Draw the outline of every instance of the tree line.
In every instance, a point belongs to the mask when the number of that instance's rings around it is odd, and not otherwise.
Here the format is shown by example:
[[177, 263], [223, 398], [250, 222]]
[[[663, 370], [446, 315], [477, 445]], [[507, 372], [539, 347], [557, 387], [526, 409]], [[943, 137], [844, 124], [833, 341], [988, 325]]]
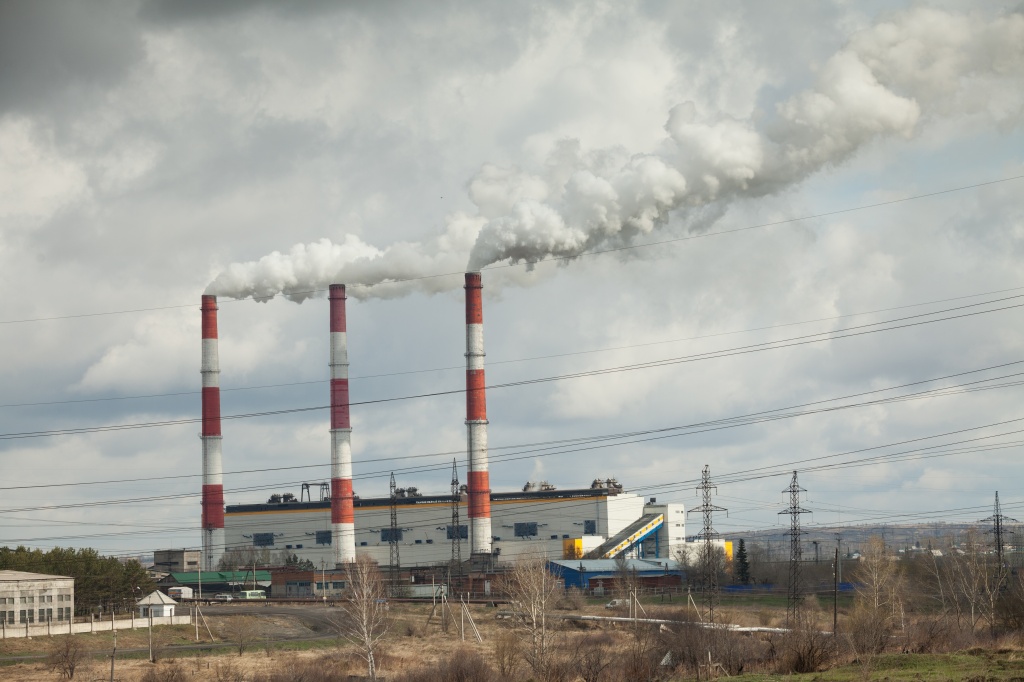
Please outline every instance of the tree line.
[[10, 570], [71, 577], [75, 579], [75, 611], [78, 616], [95, 609], [123, 611], [132, 609], [137, 599], [150, 593], [157, 587], [144, 567], [136, 560], [122, 561], [114, 557], [101, 556], [95, 549], [56, 548], [46, 551], [19, 546], [13, 549], [9, 547], [0, 547], [0, 570]]

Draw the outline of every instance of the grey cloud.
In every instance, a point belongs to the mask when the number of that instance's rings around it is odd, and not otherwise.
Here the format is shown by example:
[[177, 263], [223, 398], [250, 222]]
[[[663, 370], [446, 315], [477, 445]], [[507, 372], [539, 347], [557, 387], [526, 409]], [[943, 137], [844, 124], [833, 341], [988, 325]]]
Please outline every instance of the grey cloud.
[[0, 90], [0, 111], [36, 112], [49, 105], [72, 107], [93, 102], [97, 96], [96, 89], [106, 89], [121, 81], [143, 55], [142, 43], [134, 22], [134, 4], [112, 0], [100, 0], [88, 3], [68, 2], [38, 2], [31, 0], [4, 0], [0, 5]]

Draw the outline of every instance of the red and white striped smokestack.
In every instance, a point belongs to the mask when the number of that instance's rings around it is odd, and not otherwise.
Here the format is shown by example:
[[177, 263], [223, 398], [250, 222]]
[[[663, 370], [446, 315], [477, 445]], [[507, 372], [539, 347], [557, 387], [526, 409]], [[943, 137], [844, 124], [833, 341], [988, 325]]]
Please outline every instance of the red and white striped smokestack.
[[218, 337], [216, 296], [203, 295], [201, 308], [202, 314], [202, 430], [201, 434], [203, 462], [202, 501], [202, 540], [203, 550], [201, 570], [215, 570], [223, 553], [225, 544], [224, 523], [224, 500], [222, 476], [222, 448]]
[[467, 428], [469, 464], [468, 483], [468, 512], [470, 523], [471, 552], [490, 554], [492, 545], [488, 451], [487, 446], [487, 425], [485, 384], [481, 273], [472, 272], [465, 275], [466, 304], [467, 414], [466, 422]]
[[331, 404], [331, 521], [332, 545], [336, 564], [355, 562], [355, 547], [354, 516], [352, 481], [351, 430], [349, 407], [349, 370], [347, 342], [345, 285], [332, 283], [329, 288], [330, 316], [330, 382]]

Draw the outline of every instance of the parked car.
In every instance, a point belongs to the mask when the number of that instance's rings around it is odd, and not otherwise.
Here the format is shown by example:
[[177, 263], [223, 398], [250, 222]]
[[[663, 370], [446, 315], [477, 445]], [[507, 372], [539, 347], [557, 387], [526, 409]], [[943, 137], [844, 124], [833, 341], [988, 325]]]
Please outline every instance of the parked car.
[[232, 595], [224, 593], [214, 595], [213, 600], [220, 601], [230, 601], [233, 599]]
[[611, 609], [616, 608], [627, 605], [627, 600], [623, 599], [613, 599], [605, 605], [605, 608]]

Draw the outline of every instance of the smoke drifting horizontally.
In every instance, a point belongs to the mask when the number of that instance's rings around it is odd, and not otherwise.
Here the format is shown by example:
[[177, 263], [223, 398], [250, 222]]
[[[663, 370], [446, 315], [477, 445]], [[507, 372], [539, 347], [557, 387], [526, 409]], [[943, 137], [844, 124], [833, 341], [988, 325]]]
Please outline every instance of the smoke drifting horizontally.
[[[207, 294], [264, 300], [280, 294], [300, 302], [335, 281], [350, 284], [349, 296], [391, 298], [416, 290], [437, 292], [461, 287], [461, 278], [428, 276], [479, 269], [498, 262], [531, 262], [553, 257], [571, 258], [595, 249], [627, 244], [664, 226], [674, 210], [699, 209], [718, 217], [733, 200], [762, 196], [789, 188], [824, 168], [844, 162], [867, 143], [886, 136], [912, 136], [923, 117], [983, 116], [1005, 129], [1020, 124], [1024, 110], [1024, 17], [1020, 13], [991, 18], [917, 7], [859, 33], [820, 68], [815, 86], [778, 104], [772, 117], [740, 119], [703, 113], [689, 102], [672, 107], [665, 127], [667, 136], [656, 153], [631, 153], [622, 149], [583, 150], [576, 141], [561, 141], [551, 153], [541, 173], [484, 165], [467, 186], [477, 214], [450, 216], [443, 233], [423, 243], [400, 242], [381, 249], [348, 234], [340, 245], [327, 239], [294, 246], [288, 254], [276, 252], [252, 262], [232, 264], [207, 287]], [[706, 219], [690, 230], [708, 227]]]

